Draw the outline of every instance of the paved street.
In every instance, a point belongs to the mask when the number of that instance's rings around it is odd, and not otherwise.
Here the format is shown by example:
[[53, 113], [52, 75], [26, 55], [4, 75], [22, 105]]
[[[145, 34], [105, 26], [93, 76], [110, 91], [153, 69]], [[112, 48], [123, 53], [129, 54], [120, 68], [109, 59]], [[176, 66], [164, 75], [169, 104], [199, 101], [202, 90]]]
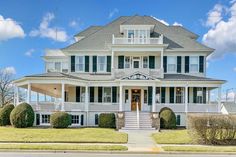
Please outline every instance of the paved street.
[[236, 157], [236, 155], [219, 155], [215, 154], [213, 155], [201, 154], [197, 155], [181, 154], [114, 154], [106, 153], [108, 154], [100, 153], [42, 153], [28, 153], [10, 152], [2, 153], [0, 153], [0, 157], [216, 157], [214, 156], [221, 157]]

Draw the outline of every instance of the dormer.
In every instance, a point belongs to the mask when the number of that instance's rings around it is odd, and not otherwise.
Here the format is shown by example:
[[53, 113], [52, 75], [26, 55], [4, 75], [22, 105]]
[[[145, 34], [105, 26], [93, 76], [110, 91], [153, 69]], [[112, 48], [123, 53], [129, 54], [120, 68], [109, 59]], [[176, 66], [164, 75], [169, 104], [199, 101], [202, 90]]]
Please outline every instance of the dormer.
[[150, 34], [152, 33], [154, 29], [154, 25], [120, 25], [120, 33], [123, 34], [124, 39], [125, 38], [150, 38]]

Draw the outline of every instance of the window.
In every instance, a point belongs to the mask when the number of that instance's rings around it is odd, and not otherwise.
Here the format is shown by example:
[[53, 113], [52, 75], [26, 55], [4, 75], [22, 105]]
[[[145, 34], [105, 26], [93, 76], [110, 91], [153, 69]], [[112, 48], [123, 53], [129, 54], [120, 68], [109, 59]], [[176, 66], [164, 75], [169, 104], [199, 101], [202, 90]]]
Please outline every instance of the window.
[[130, 68], [131, 60], [130, 61], [130, 56], [126, 56], [125, 59], [125, 68]]
[[176, 90], [176, 103], [183, 103], [183, 99], [184, 89], [180, 87], [177, 87]]
[[168, 63], [167, 67], [167, 71], [171, 73], [175, 73], [176, 71], [176, 57], [174, 56], [168, 56], [167, 59], [167, 63]]
[[196, 56], [190, 56], [190, 72], [195, 73], [199, 71], [198, 69], [199, 67], [198, 63], [199, 64], [198, 58], [200, 57]]
[[128, 103], [129, 96], [129, 92], [126, 88], [125, 93], [125, 103]]
[[85, 102], [85, 87], [81, 87], [81, 102]]
[[50, 115], [46, 114], [42, 114], [42, 124], [46, 124], [50, 123]]
[[104, 91], [103, 98], [103, 102], [111, 102], [111, 87], [104, 87], [103, 93]]
[[98, 56], [97, 59], [97, 71], [100, 72], [106, 72], [106, 56]]
[[61, 70], [61, 62], [55, 62], [55, 71], [60, 72]]
[[66, 62], [62, 62], [62, 72], [67, 73], [69, 68], [68, 67], [68, 63]]
[[134, 30], [128, 30], [128, 38], [134, 38]]
[[75, 59], [75, 71], [79, 72], [83, 72], [85, 67], [85, 65], [84, 56], [76, 56]]
[[144, 103], [146, 103], [147, 105], [148, 101], [148, 97], [147, 90], [144, 90]]
[[139, 68], [140, 61], [140, 57], [133, 57], [133, 68]]
[[79, 124], [79, 115], [71, 115], [71, 123], [74, 124]]
[[148, 68], [148, 58], [149, 57], [145, 56], [143, 58], [143, 68]]
[[197, 94], [196, 103], [203, 103], [203, 88], [199, 87], [197, 89]]
[[161, 88], [160, 87], [156, 87], [156, 103], [160, 103], [160, 99], [161, 97], [160, 92], [161, 94]]

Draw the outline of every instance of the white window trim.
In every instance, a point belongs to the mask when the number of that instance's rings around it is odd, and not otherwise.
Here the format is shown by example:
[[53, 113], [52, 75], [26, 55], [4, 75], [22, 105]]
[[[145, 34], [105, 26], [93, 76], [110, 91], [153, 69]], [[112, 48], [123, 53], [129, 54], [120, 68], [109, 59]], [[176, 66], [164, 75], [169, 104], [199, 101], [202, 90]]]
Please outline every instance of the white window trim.
[[[149, 69], [149, 56], [142, 56], [142, 67], [143, 69]], [[145, 68], [144, 67], [144, 57], [147, 57], [147, 67]]]
[[43, 120], [42, 116], [45, 115], [49, 116], [49, 122], [50, 120], [50, 116], [52, 116], [48, 113], [44, 113], [40, 114], [40, 125], [50, 125], [50, 121], [49, 123], [43, 123], [43, 121], [42, 118]]
[[[105, 55], [97, 55], [97, 69], [97, 73], [106, 73], [107, 71], [107, 56]], [[105, 66], [104, 71], [101, 71], [98, 67], [99, 67], [98, 58], [99, 57], [105, 57], [105, 64], [104, 62]]]
[[71, 125], [73, 126], [77, 126], [81, 125], [81, 115], [79, 114], [72, 114], [72, 116], [77, 116], [79, 117], [79, 118], [78, 122], [80, 123], [72, 123], [72, 117], [71, 118]]
[[[133, 57], [129, 56], [124, 56], [124, 68], [127, 69], [131, 69], [132, 67], [132, 58]], [[129, 57], [130, 61], [129, 66], [129, 68], [126, 68], [126, 60], [125, 62], [126, 58], [127, 57]]]
[[[199, 73], [199, 56], [189, 56], [189, 73]], [[191, 65], [191, 58], [192, 58], [195, 57], [197, 58], [197, 71], [191, 71], [191, 67], [190, 69]]]
[[[177, 73], [177, 56], [167, 56], [167, 73]], [[168, 58], [170, 57], [174, 57], [175, 59], [175, 71], [169, 71], [169, 67]]]
[[[103, 93], [102, 97], [103, 95], [102, 102], [107, 103], [112, 103], [112, 87], [103, 87]], [[110, 97], [111, 101], [110, 102], [106, 102], [104, 101], [105, 97], [105, 88], [110, 88], [111, 94], [110, 92]]]
[[[75, 72], [85, 72], [85, 56], [75, 56]], [[77, 61], [76, 57], [83, 57], [83, 70], [79, 71], [81, 70], [76, 69], [76, 65], [79, 64], [81, 64], [76, 62]]]

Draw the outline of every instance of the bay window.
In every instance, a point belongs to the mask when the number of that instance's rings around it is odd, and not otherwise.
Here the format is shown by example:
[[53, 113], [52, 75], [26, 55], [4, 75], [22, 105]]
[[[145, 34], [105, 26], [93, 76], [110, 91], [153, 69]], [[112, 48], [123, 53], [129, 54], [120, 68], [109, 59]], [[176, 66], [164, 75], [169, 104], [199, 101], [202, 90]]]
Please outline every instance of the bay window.
[[75, 71], [78, 72], [84, 72], [85, 65], [85, 61], [84, 56], [76, 56], [75, 59]]
[[97, 69], [98, 67], [97, 71], [100, 72], [106, 72], [106, 56], [98, 56], [97, 59]]
[[176, 73], [176, 68], [177, 70], [176, 65], [177, 67], [176, 62], [176, 56], [168, 56], [167, 59], [167, 72], [170, 73]]
[[190, 72], [195, 73], [199, 71], [198, 69], [199, 67], [199, 60], [198, 62], [199, 57], [197, 56], [190, 56]]

